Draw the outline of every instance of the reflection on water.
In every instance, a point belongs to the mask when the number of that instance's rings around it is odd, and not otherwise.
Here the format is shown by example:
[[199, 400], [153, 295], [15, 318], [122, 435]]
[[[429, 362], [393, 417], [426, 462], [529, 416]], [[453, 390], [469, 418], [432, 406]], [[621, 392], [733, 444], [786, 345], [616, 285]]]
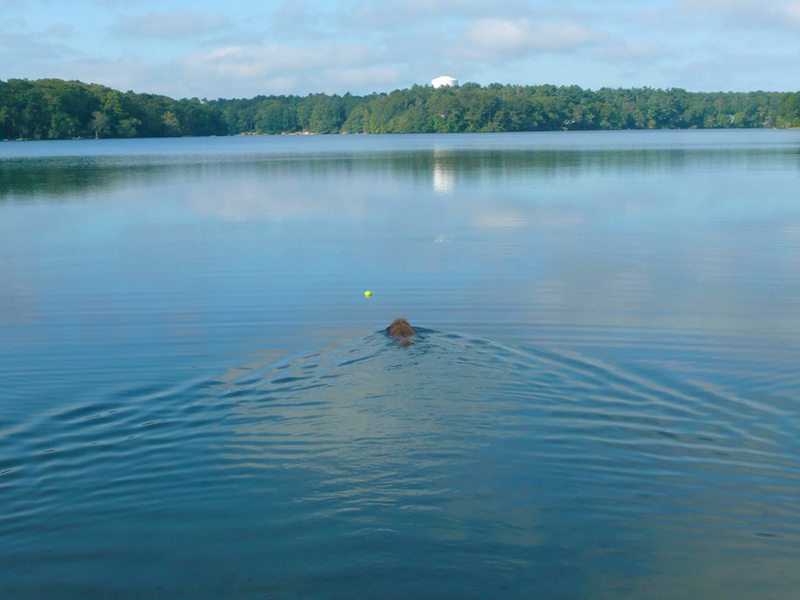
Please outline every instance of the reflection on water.
[[446, 151], [438, 150], [434, 150], [433, 157], [433, 188], [435, 193], [439, 195], [446, 195], [452, 193], [454, 185], [454, 168], [458, 163], [453, 154]]
[[[551, 135], [293, 137], [7, 144], [0, 147], [0, 470], [0, 578], [9, 597], [295, 597], [788, 598], [798, 586], [800, 464], [798, 460], [800, 212], [796, 199], [800, 134], [782, 132], [634, 132]], [[400, 347], [381, 329], [398, 316], [407, 317], [420, 332], [412, 346]]]
[[[189, 178], [214, 177], [236, 166], [243, 172], [260, 171], [261, 176], [284, 176], [308, 177], [383, 173], [398, 178], [432, 182], [435, 193], [451, 193], [457, 181], [463, 186], [488, 181], [506, 185], [509, 180], [522, 180], [531, 176], [592, 179], [600, 173], [639, 176], [678, 171], [754, 169], [800, 169], [800, 150], [790, 132], [759, 131], [745, 132], [680, 132], [662, 132], [663, 141], [641, 132], [542, 134], [537, 136], [508, 134], [391, 136], [391, 142], [384, 136], [369, 136], [384, 141], [385, 147], [357, 144], [361, 139], [327, 137], [309, 146], [287, 144], [285, 139], [267, 137], [260, 140], [233, 138], [188, 140], [161, 140], [161, 147], [155, 147], [150, 140], [91, 140], [47, 143], [40, 145], [4, 144], [0, 150], [29, 150], [0, 157], [4, 167], [0, 174], [0, 199], [66, 195], [111, 189], [127, 183], [138, 184], [183, 177]], [[746, 134], [746, 144], [734, 139], [736, 134]]]

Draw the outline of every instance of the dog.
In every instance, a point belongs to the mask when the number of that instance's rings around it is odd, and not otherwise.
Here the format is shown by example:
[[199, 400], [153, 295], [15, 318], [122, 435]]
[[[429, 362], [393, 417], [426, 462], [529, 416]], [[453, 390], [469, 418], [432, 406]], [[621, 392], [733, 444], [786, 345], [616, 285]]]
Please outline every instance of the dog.
[[415, 330], [411, 326], [405, 318], [396, 318], [386, 330], [392, 337], [396, 338], [400, 341], [400, 345], [405, 346], [414, 343], [408, 339], [416, 334]]

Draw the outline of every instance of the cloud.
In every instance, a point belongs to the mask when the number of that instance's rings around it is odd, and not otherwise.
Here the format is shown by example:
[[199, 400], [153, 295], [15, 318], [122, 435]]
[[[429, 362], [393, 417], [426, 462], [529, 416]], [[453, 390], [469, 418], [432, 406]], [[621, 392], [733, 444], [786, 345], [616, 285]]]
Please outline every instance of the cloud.
[[[15, 65], [20, 64], [19, 56], [24, 56], [26, 62], [37, 61], [55, 61], [74, 56], [78, 53], [66, 45], [43, 40], [41, 36], [36, 34], [12, 34], [0, 33], [0, 64]], [[18, 73], [19, 77], [29, 77], [23, 73]], [[12, 69], [7, 68], [6, 73]]]
[[762, 27], [766, 25], [797, 30], [800, 26], [800, 0], [775, 0], [767, 2], [760, 0], [677, 0], [676, 7], [680, 13], [702, 15], [724, 19], [725, 23], [748, 27]]
[[595, 50], [595, 55], [602, 60], [617, 62], [623, 61], [628, 62], [651, 62], [664, 58], [669, 55], [669, 51], [661, 44], [634, 42], [623, 42], [610, 44], [599, 47]]
[[248, 95], [279, 93], [330, 91], [367, 87], [382, 89], [386, 86], [396, 85], [400, 76], [399, 69], [391, 65], [395, 58], [367, 46], [358, 44], [323, 44], [307, 47], [273, 44], [265, 46], [230, 46], [192, 53], [174, 60], [173, 66], [180, 72], [183, 80], [206, 95], [213, 95], [212, 89], [224, 89], [229, 98], [231, 94]]
[[[494, 4], [479, 0], [275, 0], [259, 3], [177, 2], [157, 4], [147, 0], [86, 0], [85, 4], [59, 0], [3, 0], [5, 29], [0, 34], [0, 70], [8, 77], [60, 77], [95, 81], [118, 88], [160, 93], [172, 96], [245, 97], [263, 93], [366, 93], [425, 83], [444, 72], [464, 81], [575, 84], [586, 86], [675, 86], [690, 89], [749, 89], [753, 84], [768, 89], [794, 88], [791, 73], [798, 70], [800, 46], [794, 33], [800, 31], [800, 0], [551, 0], [507, 0]], [[740, 64], [742, 48], [772, 57], [785, 71], [757, 66], [754, 60]], [[756, 71], [742, 74], [741, 64]]]
[[146, 38], [161, 38], [169, 40], [176, 38], [198, 36], [210, 33], [217, 33], [229, 27], [230, 23], [225, 16], [218, 14], [210, 14], [192, 10], [174, 10], [165, 12], [150, 12], [137, 15], [126, 15], [119, 18], [118, 29], [130, 36]]
[[280, 3], [278, 8], [266, 14], [266, 19], [269, 23], [268, 29], [270, 38], [274, 40], [296, 41], [303, 40], [314, 40], [318, 42], [332, 37], [329, 28], [329, 19], [320, 11], [315, 9], [307, 2], [296, 0], [287, 0]]
[[295, 0], [287, 0], [280, 3], [279, 7], [270, 13], [270, 18], [273, 30], [295, 30], [306, 26], [309, 22], [317, 20], [316, 16], [312, 14], [310, 5], [306, 2]]
[[344, 28], [358, 28], [385, 31], [393, 31], [410, 26], [414, 28], [436, 26], [476, 18], [503, 15], [520, 15], [522, 11], [527, 11], [527, 3], [523, 0], [508, 0], [499, 4], [488, 3], [482, 0], [412, 0], [398, 1], [356, 0], [352, 2], [343, 2], [334, 14], [339, 25]]
[[249, 79], [279, 75], [289, 75], [333, 67], [348, 67], [364, 65], [374, 59], [375, 52], [364, 46], [356, 45], [322, 45], [310, 48], [283, 46], [274, 44], [267, 46], [230, 46], [207, 51], [196, 52], [179, 59], [179, 64], [190, 74], [205, 76], [209, 75], [234, 79]]
[[59, 37], [64, 38], [72, 36], [75, 32], [75, 28], [73, 25], [65, 23], [54, 23], [48, 27], [45, 33], [48, 37], [55, 38]]
[[[119, 59], [79, 59], [63, 62], [50, 68], [48, 76], [66, 79], [76, 79], [89, 83], [97, 83], [121, 90], [133, 90], [137, 92], [164, 93], [170, 93], [176, 89], [175, 84], [180, 73], [176, 73], [171, 65], [156, 65], [144, 60], [136, 60], [127, 58]], [[196, 96], [188, 90], [182, 90], [184, 96]]]
[[526, 18], [512, 19], [485, 18], [473, 21], [463, 29], [461, 54], [472, 59], [490, 58], [494, 59], [520, 57], [536, 52], [567, 52], [583, 47], [596, 44], [607, 37], [604, 33], [592, 28], [572, 22], [535, 22]]
[[673, 67], [673, 78], [679, 87], [683, 81], [704, 81], [703, 85], [697, 86], [701, 91], [758, 90], [781, 92], [794, 91], [798, 86], [779, 85], [774, 82], [785, 80], [783, 74], [797, 71], [799, 66], [797, 56], [789, 56], [773, 53], [754, 52], [742, 53], [718, 53], [708, 56], [701, 56]]

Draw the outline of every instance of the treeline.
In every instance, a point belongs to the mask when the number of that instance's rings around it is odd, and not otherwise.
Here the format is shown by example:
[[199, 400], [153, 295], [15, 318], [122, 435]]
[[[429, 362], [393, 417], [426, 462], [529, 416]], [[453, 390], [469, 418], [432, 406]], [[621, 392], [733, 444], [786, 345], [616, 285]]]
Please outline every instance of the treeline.
[[764, 128], [800, 125], [800, 109], [793, 115], [782, 107], [793, 98], [793, 94], [760, 92], [740, 93], [694, 93], [681, 89], [654, 89], [650, 88], [585, 90], [577, 86], [520, 86], [493, 84], [483, 87], [473, 82], [456, 88], [419, 86], [384, 94], [373, 94], [365, 97], [315, 95], [306, 97], [284, 96], [261, 96], [248, 100], [220, 100], [215, 103], [222, 108], [231, 133], [274, 133], [307, 131], [322, 133], [403, 133], [628, 129], [728, 128]]
[[699, 93], [678, 89], [656, 89], [650, 88], [585, 90], [577, 86], [526, 86], [468, 83], [456, 88], [421, 86], [366, 96], [313, 94], [306, 96], [258, 96], [252, 99], [214, 100], [186, 99], [176, 100], [160, 95], [120, 92], [104, 86], [52, 79], [34, 81], [14, 79], [0, 82], [0, 139], [60, 139], [94, 137], [151, 137], [297, 133], [400, 133], [704, 128], [759, 128], [800, 126], [800, 94], [765, 92], [735, 93]]
[[229, 132], [219, 107], [197, 99], [174, 100], [165, 96], [127, 92], [123, 93], [101, 85], [51, 79], [35, 81], [13, 79], [0, 83], [0, 139], [63, 139], [93, 137], [151, 137], [224, 135]]

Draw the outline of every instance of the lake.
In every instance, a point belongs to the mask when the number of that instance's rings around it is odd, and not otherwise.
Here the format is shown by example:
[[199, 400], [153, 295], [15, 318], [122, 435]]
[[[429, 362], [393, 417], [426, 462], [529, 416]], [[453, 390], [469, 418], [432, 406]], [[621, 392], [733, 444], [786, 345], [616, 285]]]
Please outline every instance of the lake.
[[[800, 131], [759, 130], [361, 136], [294, 136], [2, 143], [0, 149], [0, 586], [4, 598], [298, 598], [786, 599], [795, 596], [800, 578]], [[398, 316], [418, 329], [412, 345], [403, 347], [383, 331]]]

